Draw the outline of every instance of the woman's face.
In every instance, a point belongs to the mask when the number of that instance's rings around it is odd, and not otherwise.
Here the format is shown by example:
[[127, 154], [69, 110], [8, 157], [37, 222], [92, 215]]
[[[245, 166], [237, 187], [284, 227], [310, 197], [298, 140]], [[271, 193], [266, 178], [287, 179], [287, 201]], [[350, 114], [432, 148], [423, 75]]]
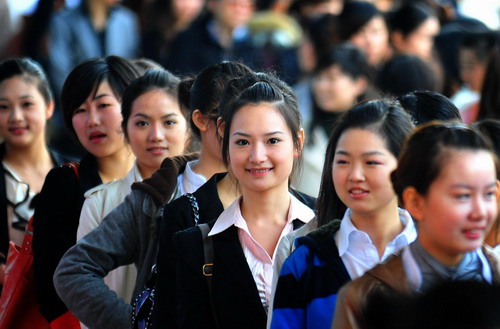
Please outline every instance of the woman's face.
[[124, 140], [124, 135], [121, 128], [122, 115], [121, 114], [121, 104], [114, 94], [110, 86], [107, 81], [103, 81], [88, 97], [73, 113], [72, 121], [73, 127], [80, 142], [85, 149], [97, 158], [102, 158], [112, 156], [127, 147]]
[[340, 199], [352, 212], [353, 219], [359, 217], [373, 217], [391, 207], [397, 207], [397, 197], [392, 187], [390, 175], [397, 165], [397, 158], [387, 149], [385, 141], [376, 133], [365, 129], [354, 128], [346, 130], [341, 136], [336, 148], [332, 166], [332, 177], [335, 190]]
[[26, 147], [32, 145], [41, 138], [43, 141], [46, 124], [46, 120], [51, 117], [53, 110], [53, 104], [47, 104], [34, 82], [24, 79], [20, 76], [15, 76], [5, 80], [0, 83], [0, 135], [8, 146], [17, 147]]
[[459, 52], [460, 71], [460, 75], [463, 82], [467, 85], [470, 90], [477, 92], [481, 92], [482, 87], [486, 71], [487, 62], [479, 60], [475, 53], [472, 49], [462, 48]]
[[183, 154], [188, 136], [186, 120], [181, 111], [177, 99], [161, 90], [152, 90], [141, 95], [133, 102], [130, 115], [127, 124], [127, 133], [129, 143], [133, 152], [136, 157], [139, 169], [143, 178], [147, 178], [160, 167], [161, 163], [165, 158]]
[[465, 253], [481, 247], [488, 232], [497, 215], [497, 193], [496, 172], [494, 162], [490, 153], [485, 151], [453, 150], [443, 156], [443, 164], [440, 174], [431, 184], [426, 196], [417, 195], [416, 201], [418, 206], [416, 211], [410, 211], [415, 219], [419, 222], [419, 240], [423, 247], [434, 257], [442, 263], [449, 266], [458, 264]]
[[356, 79], [343, 72], [338, 65], [331, 65], [314, 76], [312, 89], [315, 101], [322, 110], [329, 112], [340, 112], [347, 111], [354, 104], [357, 99], [364, 91], [366, 87], [366, 80], [362, 78], [358, 78]]
[[381, 16], [375, 16], [368, 22], [355, 34], [349, 40], [356, 46], [364, 51], [370, 64], [376, 66], [380, 64], [385, 60], [389, 53], [389, 36], [387, 26], [384, 20]]
[[406, 54], [415, 55], [425, 60], [430, 60], [432, 57], [432, 53], [434, 42], [434, 38], [439, 32], [440, 27], [438, 19], [434, 17], [430, 17], [413, 31], [405, 37], [401, 35], [400, 36], [398, 41], [394, 40], [394, 46], [396, 47], [397, 51]]
[[265, 192], [275, 189], [288, 189], [288, 181], [292, 171], [294, 159], [299, 153], [294, 144], [291, 132], [280, 112], [267, 102], [256, 105], [247, 105], [242, 107], [234, 116], [229, 132], [229, 164], [230, 170], [237, 179], [244, 193], [249, 190], [259, 192]]
[[173, 0], [172, 4], [174, 13], [175, 13], [179, 26], [186, 27], [199, 15], [205, 4], [205, 0]]

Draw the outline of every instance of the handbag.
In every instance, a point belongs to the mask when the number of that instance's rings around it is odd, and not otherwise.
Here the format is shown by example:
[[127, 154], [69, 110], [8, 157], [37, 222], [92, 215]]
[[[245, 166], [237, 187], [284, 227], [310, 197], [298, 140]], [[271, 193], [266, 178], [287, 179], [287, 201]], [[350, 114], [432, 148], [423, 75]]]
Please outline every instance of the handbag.
[[[14, 242], [10, 241], [6, 265], [4, 283], [0, 299], [0, 329], [47, 329], [54, 328], [43, 316], [39, 310], [39, 306], [36, 300], [34, 280], [32, 243], [33, 235], [33, 224], [34, 216], [32, 216], [28, 222], [23, 241], [22, 246], [18, 246]], [[78, 178], [78, 172], [79, 164], [75, 162], [71, 162], [64, 165], [71, 167]], [[70, 314], [70, 322], [79, 324], [75, 317]], [[65, 315], [65, 319], [68, 319], [68, 315]]]

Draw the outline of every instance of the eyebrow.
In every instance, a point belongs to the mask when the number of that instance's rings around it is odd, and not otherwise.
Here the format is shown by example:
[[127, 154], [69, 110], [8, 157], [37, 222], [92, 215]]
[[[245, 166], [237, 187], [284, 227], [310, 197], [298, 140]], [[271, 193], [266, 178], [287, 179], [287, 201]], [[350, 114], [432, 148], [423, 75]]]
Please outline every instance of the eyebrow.
[[112, 95], [110, 94], [103, 93], [101, 94], [95, 95], [93, 99], [93, 100], [97, 100], [99, 99], [107, 96], [112, 97]]
[[[370, 152], [366, 152], [362, 153], [362, 156], [366, 157], [367, 156], [378, 155], [382, 156], [386, 156], [386, 154], [382, 152], [378, 151], [368, 151]], [[349, 156], [352, 155], [348, 152], [343, 150], [339, 150], [334, 153], [336, 154]]]
[[[24, 94], [26, 95], [21, 95], [19, 98], [19, 99], [34, 98], [34, 95], [28, 94]], [[9, 99], [5, 98], [0, 97], [0, 101], [9, 101], [7, 100]]]
[[[179, 115], [176, 113], [169, 113], [160, 117], [162, 118], [160, 119], [165, 119], [171, 117], [176, 117]], [[147, 115], [142, 113], [138, 113], [133, 116], [136, 117], [150, 118], [151, 117]]]
[[[474, 189], [469, 185], [463, 184], [457, 183], [459, 184], [454, 184], [450, 187], [455, 188], [459, 188]], [[495, 181], [486, 186], [486, 188], [490, 188], [495, 187], [497, 183]]]
[[[263, 135], [265, 136], [269, 136], [278, 134], [280, 135], [284, 135], [284, 132], [280, 131], [273, 131], [275, 132], [270, 132]], [[252, 137], [250, 136], [252, 135], [241, 132], [236, 132], [231, 136], [235, 136]]]

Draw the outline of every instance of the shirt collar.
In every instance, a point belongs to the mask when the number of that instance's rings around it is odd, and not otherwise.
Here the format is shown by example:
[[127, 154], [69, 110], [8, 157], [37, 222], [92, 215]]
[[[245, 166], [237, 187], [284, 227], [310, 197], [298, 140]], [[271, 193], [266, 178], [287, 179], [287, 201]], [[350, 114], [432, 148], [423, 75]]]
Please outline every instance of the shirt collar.
[[[248, 232], [248, 228], [246, 222], [242, 216], [240, 207], [241, 197], [240, 197], [221, 213], [208, 235], [210, 236], [218, 234], [227, 229], [233, 225]], [[300, 220], [304, 223], [308, 223], [314, 216], [314, 212], [308, 207], [298, 200], [296, 197], [289, 193], [290, 197], [290, 205], [288, 213], [287, 223], [289, 223], [296, 219]]]
[[[349, 239], [350, 235], [354, 232], [363, 232], [356, 228], [352, 222], [351, 217], [351, 210], [347, 209], [341, 222], [340, 228], [338, 234], [338, 245], [339, 255], [342, 256], [347, 250], [349, 246]], [[417, 232], [413, 221], [409, 213], [404, 209], [398, 207], [399, 217], [404, 227], [403, 231], [392, 240], [396, 242], [402, 239], [406, 246], [407, 245], [415, 240], [417, 236]]]

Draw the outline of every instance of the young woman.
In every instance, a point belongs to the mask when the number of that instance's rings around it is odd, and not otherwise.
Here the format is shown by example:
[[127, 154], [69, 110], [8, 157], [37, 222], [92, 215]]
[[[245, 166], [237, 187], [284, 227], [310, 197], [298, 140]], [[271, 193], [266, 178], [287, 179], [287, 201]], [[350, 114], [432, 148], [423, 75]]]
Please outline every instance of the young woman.
[[[86, 198], [82, 208], [77, 234], [77, 239], [79, 240], [100, 224], [103, 218], [123, 201], [130, 192], [132, 184], [150, 177], [160, 166], [162, 161], [169, 156], [176, 156], [183, 153], [188, 140], [187, 115], [179, 105], [177, 96], [179, 79], [163, 69], [148, 70], [145, 75], [133, 81], [125, 91], [122, 106], [122, 128], [126, 139], [136, 157], [135, 165], [124, 178], [107, 184], [101, 185], [90, 190], [85, 194]], [[105, 282], [111, 289], [117, 293], [117, 297], [127, 301], [131, 300], [136, 277], [136, 271], [133, 264], [113, 271], [106, 276]]]
[[[160, 228], [159, 247], [157, 262], [158, 277], [155, 289], [155, 309], [160, 311], [156, 312], [155, 327], [177, 327], [175, 310], [176, 298], [175, 261], [176, 257], [172, 242], [172, 236], [177, 232], [216, 219], [241, 193], [234, 178], [226, 174], [227, 169], [223, 161], [221, 154], [220, 136], [216, 135], [216, 119], [218, 115], [219, 102], [225, 85], [232, 79], [251, 73], [251, 70], [242, 64], [234, 62], [225, 62], [207, 68], [196, 77], [188, 94], [192, 108], [196, 109], [193, 113], [191, 123], [192, 129], [200, 138], [205, 147], [200, 158], [210, 159], [211, 169], [215, 173], [210, 180], [189, 196], [185, 195], [173, 201], [166, 206], [163, 213], [163, 220]], [[310, 207], [314, 207], [314, 199], [291, 190], [295, 196]], [[193, 205], [194, 201], [198, 207], [198, 218], [193, 211]]]
[[464, 124], [431, 123], [420, 127], [407, 141], [399, 159], [398, 169], [391, 175], [394, 188], [400, 199], [417, 222], [419, 228], [418, 239], [388, 260], [368, 272], [342, 289], [337, 300], [332, 328], [368, 328], [362, 313], [367, 296], [375, 292], [386, 291], [407, 294], [427, 291], [439, 283], [450, 280], [470, 280], [500, 284], [500, 259], [491, 249], [483, 247], [484, 240], [496, 218], [498, 189], [497, 176], [497, 160], [490, 145], [478, 131]]
[[415, 55], [426, 61], [433, 59], [433, 49], [434, 37], [438, 34], [440, 27], [439, 21], [435, 12], [429, 7], [423, 3], [408, 3], [389, 14], [388, 22], [390, 29], [390, 39], [396, 53], [401, 54], [408, 54]]
[[62, 256], [76, 241], [76, 234], [81, 210], [84, 200], [84, 193], [92, 187], [124, 177], [133, 165], [134, 157], [125, 141], [121, 127], [122, 118], [121, 111], [121, 100], [123, 92], [130, 82], [139, 76], [131, 62], [119, 57], [111, 56], [101, 59], [95, 59], [84, 62], [76, 67], [70, 74], [65, 82], [61, 99], [64, 120], [67, 127], [75, 136], [88, 153], [80, 162], [79, 177], [76, 177], [72, 169], [66, 166], [53, 169], [48, 174], [39, 197], [35, 210], [33, 247], [34, 257], [35, 283], [42, 314], [50, 321], [64, 321], [67, 308], [57, 295], [53, 283], [54, 271]]
[[[271, 324], [271, 328], [330, 328], [337, 292], [343, 284], [362, 275], [366, 271], [415, 239], [416, 231], [410, 215], [398, 206], [397, 197], [391, 186], [390, 173], [396, 168], [398, 155], [406, 135], [413, 129], [411, 117], [400, 107], [399, 103], [387, 100], [376, 100], [359, 104], [343, 114], [334, 129], [327, 148], [320, 192], [317, 203], [317, 223], [318, 229], [295, 241], [296, 249], [282, 265], [274, 296]], [[291, 245], [280, 245], [280, 260], [292, 250]]]
[[235, 178], [242, 195], [224, 210], [216, 220], [210, 223], [211, 229], [207, 237], [213, 241], [214, 264], [209, 293], [206, 278], [203, 274], [204, 256], [203, 240], [198, 227], [178, 233], [174, 236], [174, 244], [177, 251], [177, 293], [178, 327], [186, 328], [265, 328], [270, 295], [273, 261], [276, 247], [281, 237], [314, 217], [313, 211], [289, 193], [289, 187], [294, 170], [299, 163], [303, 139], [303, 131], [300, 127], [300, 116], [293, 93], [287, 85], [277, 79], [262, 73], [256, 73], [234, 80], [227, 86], [222, 100], [221, 117], [219, 127], [222, 137], [222, 155], [230, 175]]
[[[500, 157], [500, 121], [495, 119], [486, 119], [479, 121], [475, 122], [473, 125], [481, 131], [491, 142], [497, 158]], [[489, 233], [485, 239], [485, 243], [494, 249], [496, 253], [500, 255], [500, 217], [497, 216], [497, 219], [493, 225]]]
[[[215, 136], [215, 112], [218, 106], [223, 83], [222, 76], [237, 76], [237, 71], [242, 75], [249, 69], [244, 65], [224, 62], [204, 70], [206, 79], [201, 79], [192, 86], [186, 81], [179, 83], [179, 99], [182, 106], [190, 109], [193, 133], [201, 138], [199, 156], [192, 154], [165, 159], [160, 168], [149, 178], [140, 183], [132, 184], [132, 191], [116, 209], [108, 214], [98, 227], [83, 238], [63, 258], [56, 272], [54, 280], [58, 293], [68, 306], [83, 323], [90, 327], [104, 327], [112, 325], [120, 328], [129, 327], [132, 321], [130, 301], [116, 298], [116, 294], [109, 289], [102, 279], [112, 270], [123, 265], [134, 264], [137, 269], [137, 279], [135, 283], [133, 296], [137, 296], [143, 289], [150, 276], [152, 267], [155, 263], [158, 249], [158, 228], [160, 223], [157, 219], [163, 212], [162, 206], [186, 193], [193, 193], [213, 175], [226, 170], [217, 153], [220, 149]], [[81, 296], [90, 296], [91, 303]], [[95, 289], [99, 290], [98, 299], [94, 294]], [[85, 268], [80, 264], [89, 264]], [[191, 92], [192, 98], [187, 97]]]
[[54, 108], [54, 102], [51, 90], [45, 74], [39, 64], [27, 58], [12, 58], [0, 62], [0, 137], [4, 140], [0, 146], [0, 206], [0, 254], [4, 263], [7, 256], [10, 240], [19, 245], [22, 243], [27, 222], [33, 214], [35, 205], [34, 198], [40, 191], [47, 174], [52, 168], [68, 161], [68, 158], [48, 148], [46, 137], [46, 128], [47, 120], [52, 116]]
[[[349, 44], [342, 44], [333, 48], [320, 57], [314, 70], [310, 85], [306, 93], [298, 94], [298, 99], [305, 107], [301, 109], [304, 116], [305, 127], [308, 132], [304, 152], [304, 164], [303, 173], [296, 186], [298, 190], [317, 197], [319, 191], [321, 172], [328, 140], [336, 121], [342, 113], [348, 110], [357, 102], [365, 99], [370, 92], [371, 70], [364, 54], [357, 48]], [[305, 98], [309, 100], [306, 104]]]

